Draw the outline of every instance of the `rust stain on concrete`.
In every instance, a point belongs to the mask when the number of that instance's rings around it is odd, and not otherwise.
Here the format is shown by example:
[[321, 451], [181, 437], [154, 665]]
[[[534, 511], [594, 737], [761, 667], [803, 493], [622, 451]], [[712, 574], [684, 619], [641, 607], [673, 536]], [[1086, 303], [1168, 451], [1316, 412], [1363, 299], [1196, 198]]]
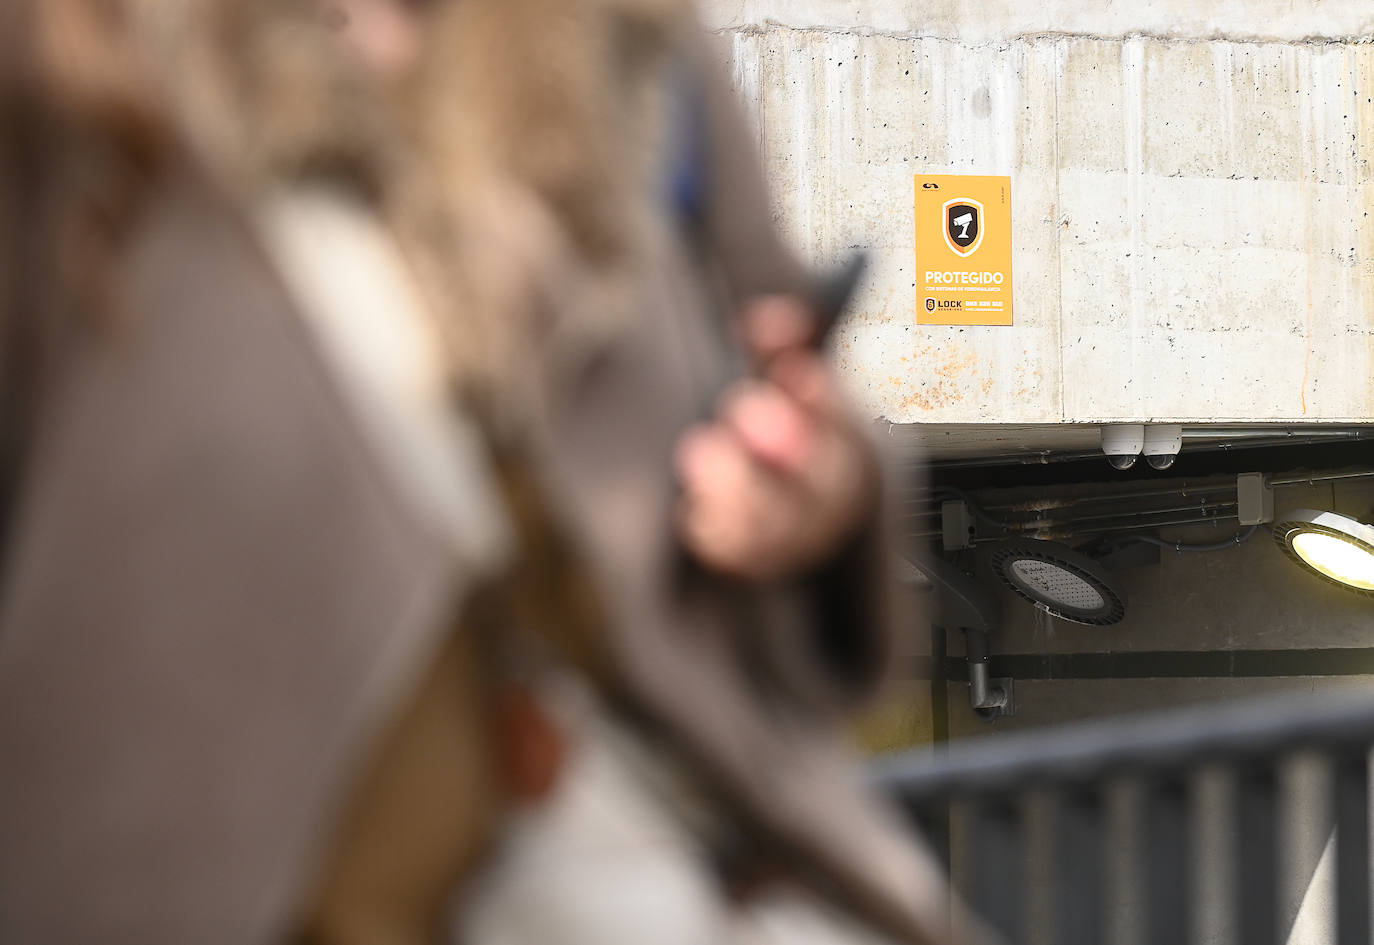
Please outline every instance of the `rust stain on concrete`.
[[939, 347], [927, 346], [902, 359], [913, 364], [916, 369], [913, 376], [904, 377], [890, 376], [887, 383], [897, 392], [898, 403], [902, 409], [929, 412], [964, 403], [975, 390], [986, 397], [992, 389], [993, 380], [990, 376], [979, 383], [979, 359], [973, 352], [950, 352]]

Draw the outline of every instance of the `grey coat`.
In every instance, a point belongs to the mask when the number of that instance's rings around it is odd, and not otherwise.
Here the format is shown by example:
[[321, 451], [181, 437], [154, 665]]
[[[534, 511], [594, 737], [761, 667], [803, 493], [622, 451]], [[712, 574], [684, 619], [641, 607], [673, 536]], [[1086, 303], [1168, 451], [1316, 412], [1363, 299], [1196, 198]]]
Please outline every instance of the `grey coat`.
[[[439, 528], [406, 493], [309, 334], [280, 274], [236, 207], [183, 161], [163, 178], [116, 258], [112, 325], [82, 325], [53, 343], [19, 454], [0, 603], [0, 929], [4, 942], [251, 943], [276, 941], [290, 926], [369, 745], [437, 648], [468, 588], [498, 567], [502, 555], [489, 497], [476, 491], [470, 530]], [[614, 699], [697, 773], [736, 842], [839, 897], [861, 915], [907, 942], [944, 941], [945, 884], [889, 808], [862, 788], [843, 740], [844, 720], [895, 667], [901, 626], [882, 517], [824, 571], [786, 587], [742, 587], [685, 569], [668, 520], [676, 488], [669, 473], [673, 444], [728, 374], [725, 319], [739, 301], [761, 291], [809, 291], [809, 281], [775, 235], [757, 162], [728, 92], [699, 48], [688, 41], [680, 51], [696, 101], [699, 198], [655, 215], [637, 248], [631, 319], [574, 357], [535, 334], [528, 345], [526, 436], [540, 489], [572, 538], [607, 614], [599, 639]], [[574, 265], [541, 278], [538, 299], [548, 325], [575, 312], [580, 278]], [[670, 169], [676, 153], [667, 146], [649, 161]]]

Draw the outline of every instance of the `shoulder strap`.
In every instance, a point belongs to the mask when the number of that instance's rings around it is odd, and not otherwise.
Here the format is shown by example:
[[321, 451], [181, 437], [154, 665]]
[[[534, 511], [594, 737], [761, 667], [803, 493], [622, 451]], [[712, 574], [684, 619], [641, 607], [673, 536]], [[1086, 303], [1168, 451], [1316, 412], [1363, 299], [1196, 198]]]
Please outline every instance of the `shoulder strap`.
[[38, 220], [42, 189], [43, 163], [38, 143], [44, 137], [40, 118], [30, 105], [6, 88], [0, 118], [0, 569], [3, 564], [32, 424], [33, 403], [39, 368], [36, 315], [39, 307], [38, 290], [43, 269], [42, 247], [47, 241]]

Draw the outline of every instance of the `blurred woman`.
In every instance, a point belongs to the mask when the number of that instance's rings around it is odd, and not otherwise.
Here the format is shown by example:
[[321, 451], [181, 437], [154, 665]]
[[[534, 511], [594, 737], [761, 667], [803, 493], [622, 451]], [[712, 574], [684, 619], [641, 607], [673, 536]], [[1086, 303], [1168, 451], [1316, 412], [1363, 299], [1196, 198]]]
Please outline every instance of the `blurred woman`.
[[776, 238], [749, 139], [684, 4], [675, 0], [186, 0], [40, 0], [15, 15], [4, 117], [5, 344], [9, 501], [0, 650], [0, 925], [5, 942], [424, 942], [443, 937], [458, 892], [461, 934], [475, 941], [729, 941], [767, 933], [757, 903], [782, 901], [820, 926], [818, 896], [847, 912], [837, 936], [943, 941], [944, 886], [889, 812], [854, 783], [841, 726], [899, 659], [879, 464], [815, 347], [814, 284]]
[[247, 943], [285, 941], [335, 920], [311, 905], [352, 789], [379, 756], [407, 788], [405, 799], [435, 845], [396, 833], [414, 869], [397, 875], [409, 899], [400, 917], [350, 929], [374, 942], [385, 928], [433, 939], [449, 892], [492, 835], [498, 804], [487, 689], [475, 634], [453, 632], [457, 611], [506, 567], [512, 540], [485, 442], [469, 412], [456, 410], [433, 300], [400, 236], [406, 147], [371, 66], [338, 40], [323, 11], [311, 3], [48, 1], [5, 5], [0, 160], [0, 309], [3, 327], [6, 534], [0, 649], [0, 938], [7, 942]]

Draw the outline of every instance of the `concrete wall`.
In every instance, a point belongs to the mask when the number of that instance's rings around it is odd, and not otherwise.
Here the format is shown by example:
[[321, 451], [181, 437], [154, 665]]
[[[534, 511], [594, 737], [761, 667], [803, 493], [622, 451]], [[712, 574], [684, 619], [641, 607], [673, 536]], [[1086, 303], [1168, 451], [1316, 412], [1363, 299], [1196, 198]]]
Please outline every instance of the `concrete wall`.
[[[1374, 218], [1374, 44], [1374, 8], [1362, 0], [1162, 0], [1134, 3], [943, 0], [923, 4], [885, 0], [710, 0], [704, 11], [725, 42], [737, 85], [756, 118], [782, 221], [810, 255], [823, 262], [859, 245], [872, 249], [877, 264], [836, 349], [854, 389], [873, 415], [895, 422], [1045, 422], [1126, 420], [1296, 421], [1361, 420], [1374, 415]], [[1007, 173], [1013, 181], [1016, 325], [1010, 328], [917, 326], [912, 182], [916, 173]]]

